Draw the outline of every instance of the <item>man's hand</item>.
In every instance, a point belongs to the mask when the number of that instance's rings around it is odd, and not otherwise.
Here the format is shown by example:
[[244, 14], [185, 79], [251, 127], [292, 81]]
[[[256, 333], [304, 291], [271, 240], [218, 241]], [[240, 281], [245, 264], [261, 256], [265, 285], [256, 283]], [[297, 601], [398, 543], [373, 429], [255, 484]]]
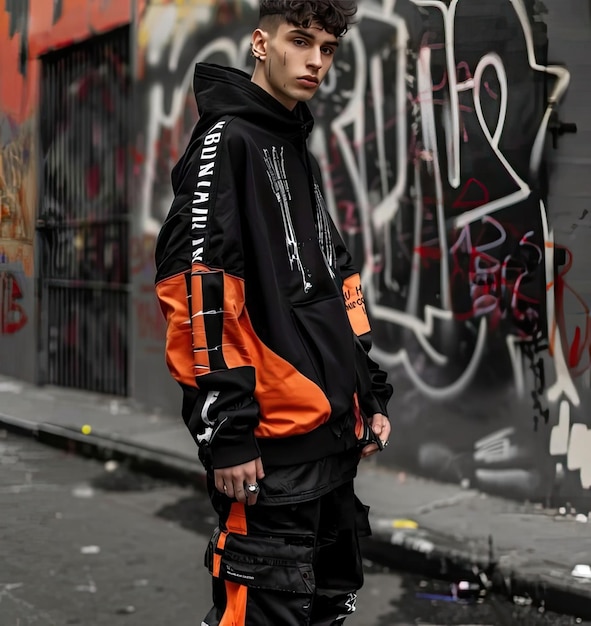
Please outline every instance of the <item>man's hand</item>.
[[[388, 443], [391, 430], [391, 425], [389, 420], [384, 414], [376, 413], [369, 421], [372, 430], [382, 443], [382, 450]], [[373, 443], [367, 445], [362, 449], [361, 456], [363, 458], [370, 456], [380, 450], [377, 444]]]
[[253, 484], [265, 477], [261, 458], [260, 457], [252, 461], [240, 465], [214, 470], [214, 477], [216, 489], [230, 498], [234, 498], [238, 501], [250, 505], [256, 504], [258, 494], [250, 494], [245, 491], [246, 485]]

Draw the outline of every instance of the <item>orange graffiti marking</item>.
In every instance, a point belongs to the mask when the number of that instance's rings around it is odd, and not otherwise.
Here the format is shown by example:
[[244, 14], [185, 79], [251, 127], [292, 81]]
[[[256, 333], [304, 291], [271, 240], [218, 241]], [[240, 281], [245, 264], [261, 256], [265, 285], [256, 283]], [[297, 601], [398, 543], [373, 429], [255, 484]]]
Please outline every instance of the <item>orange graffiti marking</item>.
[[21, 42], [21, 36], [17, 33], [10, 37], [10, 16], [5, 10], [3, 0], [0, 0], [0, 57], [1, 61], [0, 82], [0, 110], [18, 122], [23, 120], [29, 115], [31, 108], [31, 100], [28, 87], [29, 81], [25, 79], [19, 70], [19, 53]]
[[53, 3], [35, 3], [30, 16], [30, 56], [35, 57], [49, 50], [66, 46], [89, 37], [97, 33], [104, 32], [131, 22], [131, 0], [75, 0], [63, 0], [62, 14], [54, 25], [53, 22]]
[[[22, 41], [22, 34], [18, 32], [11, 33], [11, 15], [7, 12], [4, 0], [0, 0], [0, 57], [1, 61], [0, 82], [0, 110], [18, 123], [30, 117], [36, 106], [38, 98], [39, 68], [38, 57], [48, 51], [66, 46], [131, 22], [132, 13], [131, 4], [132, 0], [63, 0], [61, 13], [54, 24], [54, 3], [43, 1], [31, 2], [28, 18], [24, 31], [28, 33], [27, 41]], [[21, 72], [20, 63], [21, 49], [25, 50], [28, 58], [25, 72]]]

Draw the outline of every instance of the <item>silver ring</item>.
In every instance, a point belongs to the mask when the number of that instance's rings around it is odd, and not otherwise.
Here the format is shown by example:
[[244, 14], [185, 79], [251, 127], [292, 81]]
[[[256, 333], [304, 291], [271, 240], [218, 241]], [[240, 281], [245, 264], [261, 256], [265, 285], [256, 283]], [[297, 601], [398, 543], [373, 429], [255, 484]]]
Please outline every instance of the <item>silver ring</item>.
[[389, 441], [387, 440], [383, 441], [382, 440], [382, 445], [384, 448], [388, 446], [389, 445]]
[[223, 486], [223, 490], [226, 491], [227, 491], [227, 486], [225, 483]]
[[260, 492], [260, 488], [257, 482], [254, 483], [251, 483], [246, 485], [246, 491], [247, 491], [249, 495], [256, 495]]

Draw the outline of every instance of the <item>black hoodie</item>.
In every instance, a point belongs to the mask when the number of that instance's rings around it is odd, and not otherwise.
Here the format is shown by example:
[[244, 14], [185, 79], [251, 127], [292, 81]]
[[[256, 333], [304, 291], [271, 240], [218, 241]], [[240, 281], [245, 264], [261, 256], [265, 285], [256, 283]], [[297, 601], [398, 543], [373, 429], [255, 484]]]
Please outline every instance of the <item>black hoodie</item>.
[[360, 414], [385, 413], [391, 390], [378, 366], [368, 358], [369, 329], [358, 275], [324, 204], [319, 167], [305, 146], [314, 122], [307, 106], [300, 102], [292, 112], [240, 71], [207, 64], [196, 65], [194, 86], [200, 116], [187, 150], [171, 174], [175, 198], [158, 239], [156, 251], [156, 291], [168, 324], [166, 353], [169, 369], [184, 391], [182, 415], [201, 451], [201, 457], [210, 467], [221, 468], [248, 462], [261, 455], [264, 464], [291, 465], [314, 461], [355, 447], [360, 431]]

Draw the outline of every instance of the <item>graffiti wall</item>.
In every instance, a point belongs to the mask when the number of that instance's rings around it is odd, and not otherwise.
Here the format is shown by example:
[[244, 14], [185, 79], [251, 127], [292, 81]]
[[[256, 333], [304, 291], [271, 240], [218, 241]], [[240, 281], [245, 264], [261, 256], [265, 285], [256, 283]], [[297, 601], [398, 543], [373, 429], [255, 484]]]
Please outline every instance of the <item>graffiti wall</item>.
[[243, 67], [248, 58], [249, 35], [256, 20], [257, 0], [187, 0], [183, 2], [169, 2], [165, 0], [140, 1], [138, 14], [137, 101], [141, 111], [134, 162], [138, 193], [136, 209], [132, 267], [134, 284], [135, 350], [134, 385], [151, 406], [160, 407], [178, 414], [179, 406], [178, 386], [172, 380], [165, 365], [163, 352], [164, 320], [154, 292], [154, 252], [155, 238], [171, 204], [170, 171], [184, 150], [198, 116], [192, 85], [195, 62], [205, 60]]
[[416, 471], [491, 491], [544, 500], [589, 498], [591, 460], [581, 447], [589, 444], [587, 361], [587, 306], [569, 282], [573, 254], [555, 235], [553, 207], [547, 194], [558, 181], [552, 174], [552, 137], [571, 76], [568, 67], [551, 60], [544, 13], [538, 3], [519, 0], [471, 3], [458, 0], [399, 0], [386, 6], [362, 4], [359, 24], [338, 63], [341, 70], [330, 95], [346, 92], [336, 108], [327, 97], [316, 147], [325, 164], [333, 210], [363, 270], [366, 299], [376, 333], [375, 355], [390, 371], [397, 392], [391, 407], [395, 422], [395, 461]]
[[[34, 342], [31, 334], [30, 317], [33, 311], [33, 242], [36, 181], [36, 170], [34, 156], [35, 144], [33, 126], [30, 121], [19, 126], [14, 117], [0, 111], [0, 357], [6, 373], [21, 375], [31, 371], [34, 355]], [[15, 354], [26, 354], [26, 358], [14, 359]], [[17, 346], [29, 348], [24, 353]]]
[[[40, 77], [41, 65], [38, 56], [57, 48], [65, 47], [122, 24], [130, 23], [132, 3], [120, 0], [61, 0], [33, 3], [29, 0], [0, 0], [0, 57], [3, 61], [0, 76], [0, 372], [35, 381], [37, 357], [37, 320], [34, 280], [35, 266], [35, 223], [39, 199], [44, 191], [40, 187], [41, 163], [38, 136]], [[14, 361], [14, 354], [22, 355]]]
[[[534, 0], [387, 0], [360, 2], [358, 23], [340, 48], [335, 67], [312, 106], [317, 122], [310, 144], [321, 162], [331, 211], [363, 273], [366, 300], [375, 331], [375, 356], [389, 369], [396, 391], [391, 406], [395, 432], [393, 452], [382, 460], [432, 476], [514, 496], [545, 500], [589, 498], [591, 465], [588, 416], [589, 343], [588, 302], [569, 283], [573, 255], [556, 234], [550, 190], [554, 184], [552, 138], [572, 74], [562, 58], [549, 58], [548, 9]], [[145, 4], [139, 28], [140, 87], [145, 123], [138, 162], [142, 172], [140, 231], [147, 242], [155, 236], [170, 204], [170, 170], [183, 149], [197, 116], [192, 91], [192, 72], [196, 61], [218, 62], [249, 70], [248, 46], [257, 8], [257, 2], [153, 2]]]
[[[587, 240], [591, 180], [587, 174], [591, 128], [586, 116], [586, 50], [591, 38], [591, 18], [585, 8], [550, 0], [360, 0], [357, 24], [340, 47], [335, 66], [311, 106], [317, 122], [310, 143], [321, 164], [328, 206], [362, 272], [366, 301], [375, 333], [374, 355], [389, 371], [396, 391], [390, 407], [395, 433], [389, 452], [379, 460], [430, 476], [520, 498], [589, 504], [591, 484], [591, 420], [588, 415], [591, 368]], [[164, 324], [153, 290], [155, 238], [171, 203], [170, 171], [184, 149], [198, 115], [192, 90], [194, 63], [204, 60], [250, 70], [249, 44], [258, 9], [258, 0], [138, 0], [133, 4], [116, 0], [68, 0], [34, 4], [27, 0], [0, 0], [0, 295], [0, 371], [33, 379], [36, 349], [35, 240], [37, 208], [53, 194], [39, 188], [41, 148], [38, 144], [40, 65], [39, 56], [135, 20], [133, 38], [133, 128], [133, 145], [125, 164], [133, 176], [129, 199], [133, 217], [128, 255], [111, 235], [92, 239], [92, 252], [114, 276], [125, 266], [131, 270], [133, 334], [129, 349], [133, 356], [130, 393], [145, 405], [177, 413], [180, 399], [163, 361]], [[101, 171], [110, 172], [117, 191], [119, 147], [101, 162], [112, 167], [82, 172], [83, 160], [71, 163], [83, 186], [59, 192], [81, 211], [101, 189]], [[60, 149], [73, 126], [62, 125], [53, 133], [55, 157], [69, 156]], [[109, 132], [92, 135], [89, 142], [104, 155]], [[32, 354], [25, 367], [9, 364], [6, 354]], [[83, 76], [74, 97], [85, 97]], [[79, 119], [95, 119], [82, 106]], [[571, 136], [569, 122], [578, 123], [579, 133]]]
[[34, 261], [33, 250], [34, 226], [37, 192], [37, 177], [35, 121], [32, 89], [33, 83], [27, 80], [29, 31], [28, 2], [9, 1], [0, 2], [0, 57], [3, 61], [0, 76], [0, 365], [3, 373], [29, 379], [33, 378], [35, 351], [33, 280]]
[[[363, 269], [366, 299], [376, 330], [375, 354], [390, 370], [397, 395], [391, 406], [396, 425], [396, 461], [416, 471], [489, 490], [542, 499], [553, 495], [555, 464], [551, 457], [549, 439], [558, 408], [549, 394], [555, 361], [552, 357], [553, 282], [559, 259], [550, 236], [544, 155], [552, 102], [559, 102], [569, 82], [568, 70], [549, 64], [544, 24], [531, 1], [482, 2], [396, 1], [389, 19], [368, 5], [362, 11], [356, 52], [352, 41], [348, 63], [367, 79], [355, 85], [320, 149], [326, 158], [328, 177], [342, 179], [335, 187], [333, 207]], [[382, 39], [368, 36], [382, 24]]]

